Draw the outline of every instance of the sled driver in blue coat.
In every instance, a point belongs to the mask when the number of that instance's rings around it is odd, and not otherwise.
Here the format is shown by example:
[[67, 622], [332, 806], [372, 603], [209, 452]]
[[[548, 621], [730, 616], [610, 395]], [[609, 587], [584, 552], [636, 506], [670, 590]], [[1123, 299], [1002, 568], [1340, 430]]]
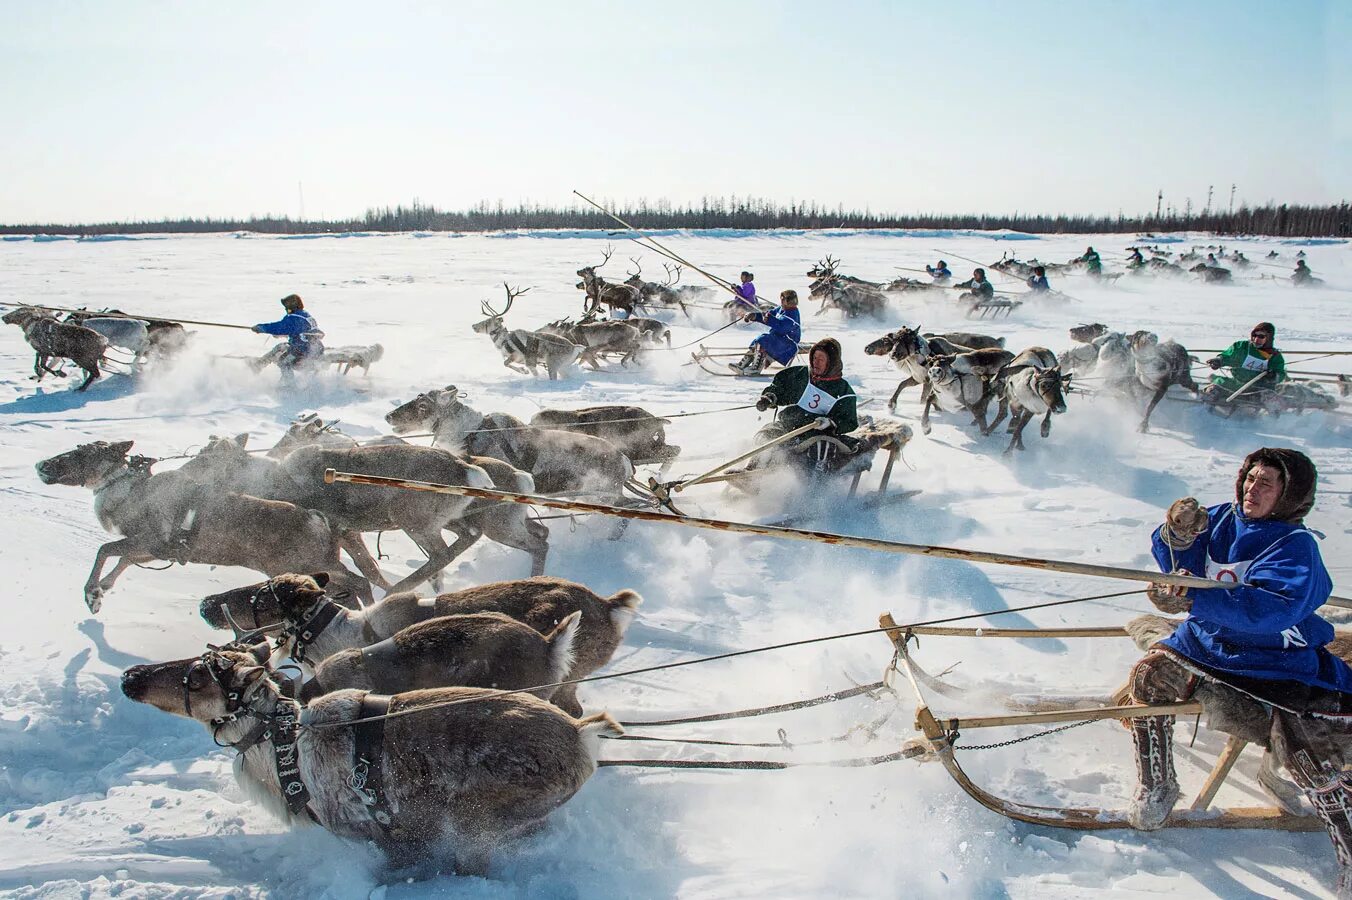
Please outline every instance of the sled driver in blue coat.
[[757, 375], [766, 368], [771, 360], [787, 365], [796, 357], [801, 336], [801, 328], [797, 292], [792, 290], [785, 290], [780, 293], [780, 307], [763, 312], [752, 312], [742, 319], [746, 322], [758, 322], [768, 326], [769, 331], [752, 341], [748, 349], [739, 362], [728, 366], [734, 373], [741, 375]]
[[258, 361], [263, 365], [275, 361], [283, 373], [289, 373], [307, 361], [319, 358], [323, 353], [322, 334], [312, 314], [305, 310], [300, 295], [292, 294], [280, 299], [286, 314], [277, 322], [257, 324], [251, 328], [256, 333], [287, 337], [287, 343], [284, 349], [271, 352]]
[[[1332, 838], [1340, 867], [1337, 897], [1352, 898], [1352, 771], [1343, 771], [1352, 761], [1352, 667], [1326, 649], [1335, 631], [1317, 612], [1332, 594], [1332, 581], [1321, 557], [1316, 534], [1302, 525], [1314, 502], [1317, 474], [1314, 464], [1298, 450], [1264, 447], [1247, 455], [1239, 470], [1234, 501], [1203, 509], [1192, 497], [1175, 501], [1153, 539], [1153, 554], [1162, 571], [1204, 577], [1219, 582], [1216, 588], [1196, 589], [1151, 585], [1148, 595], [1161, 612], [1188, 614], [1171, 636], [1154, 644], [1133, 669], [1130, 681], [1132, 700], [1148, 705], [1198, 699], [1214, 726], [1271, 750], [1306, 795]], [[1131, 719], [1140, 785], [1127, 814], [1132, 827], [1150, 831], [1163, 825], [1179, 795], [1172, 757], [1173, 716]]]

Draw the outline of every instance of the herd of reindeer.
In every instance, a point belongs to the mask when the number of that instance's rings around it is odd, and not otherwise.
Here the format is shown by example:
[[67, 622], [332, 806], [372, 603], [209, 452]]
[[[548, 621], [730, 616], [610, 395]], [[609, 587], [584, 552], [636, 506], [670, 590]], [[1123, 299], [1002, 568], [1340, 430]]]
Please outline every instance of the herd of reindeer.
[[[233, 630], [234, 639], [187, 659], [129, 668], [122, 681], [127, 697], [206, 724], [217, 743], [238, 752], [237, 773], [250, 794], [291, 823], [317, 823], [335, 834], [376, 844], [396, 871], [451, 864], [459, 872], [482, 872], [502, 843], [529, 833], [578, 790], [596, 769], [600, 739], [623, 731], [607, 712], [585, 713], [575, 684], [610, 661], [643, 599], [630, 589], [603, 598], [582, 585], [545, 575], [551, 532], [525, 505], [323, 481], [326, 471], [621, 503], [626, 490], [639, 494], [635, 465], [670, 462], [680, 451], [666, 442], [666, 420], [634, 405], [541, 411], [529, 421], [473, 408], [454, 385], [422, 392], [385, 416], [393, 434], [362, 444], [313, 414], [296, 420], [276, 445], [262, 453], [247, 447], [247, 435], [214, 438], [178, 468], [154, 470], [159, 460], [131, 453], [133, 441], [89, 443], [36, 464], [43, 483], [91, 489], [99, 524], [119, 538], [100, 546], [83, 591], [93, 614], [128, 567], [156, 562], [251, 568], [268, 580], [203, 598], [200, 613], [211, 628]], [[1097, 390], [1118, 393], [1143, 406], [1142, 432], [1171, 385], [1198, 392], [1187, 349], [1146, 331], [1122, 334], [1095, 323], [1071, 328], [1072, 347], [1059, 355], [1042, 346], [1011, 353], [1001, 337], [969, 332], [932, 333], [904, 326], [867, 344], [866, 354], [890, 359], [904, 377], [887, 404], [892, 413], [904, 388], [920, 386], [923, 430], [929, 434], [931, 410], [968, 414], [984, 435], [1009, 418], [1009, 452], [1023, 448], [1023, 429], [1039, 415], [1044, 439], [1073, 379], [1095, 378]], [[628, 366], [644, 347], [671, 346], [669, 326], [644, 310], [702, 305], [705, 289], [678, 288], [679, 265], [662, 284], [642, 281], [641, 270], [619, 285], [598, 276], [599, 264], [578, 270], [586, 315], [532, 331], [508, 329], [503, 320], [522, 291], [508, 287], [501, 311], [486, 303], [475, 331], [489, 336], [511, 369], [560, 379], [576, 361], [598, 367], [604, 356]], [[64, 321], [31, 306], [3, 317], [21, 328], [36, 355], [35, 374], [54, 373], [53, 360], [70, 359], [93, 381], [110, 345], [133, 350], [138, 360], [175, 352], [186, 338], [181, 325], [78, 313]], [[527, 553], [533, 576], [420, 598], [411, 591], [430, 582], [439, 591], [443, 569], [482, 538]], [[811, 270], [811, 296], [849, 316], [878, 313], [888, 292], [932, 289], [907, 278], [882, 286], [838, 274], [839, 261], [828, 257]], [[427, 556], [426, 562], [396, 581], [385, 577], [364, 536], [401, 531]], [[414, 435], [434, 437], [430, 448], [408, 442]], [[624, 318], [600, 319], [604, 309], [623, 311]]]

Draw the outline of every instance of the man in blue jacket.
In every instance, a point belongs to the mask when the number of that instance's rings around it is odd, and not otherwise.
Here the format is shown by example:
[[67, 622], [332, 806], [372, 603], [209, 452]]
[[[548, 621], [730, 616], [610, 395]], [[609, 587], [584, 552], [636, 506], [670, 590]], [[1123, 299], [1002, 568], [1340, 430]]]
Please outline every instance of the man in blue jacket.
[[279, 367], [285, 372], [290, 372], [307, 360], [319, 358], [323, 350], [322, 340], [323, 334], [319, 329], [316, 320], [303, 306], [303, 301], [299, 295], [291, 294], [280, 300], [286, 312], [283, 318], [275, 322], [259, 324], [252, 327], [253, 332], [287, 337], [287, 348], [277, 361]]
[[780, 293], [780, 307], [766, 312], [754, 312], [744, 317], [744, 321], [764, 323], [769, 327], [769, 332], [755, 339], [740, 361], [728, 366], [734, 373], [742, 375], [755, 375], [763, 371], [772, 359], [785, 366], [796, 356], [801, 338], [801, 328], [797, 293], [791, 289]]
[[[1221, 582], [1216, 588], [1193, 589], [1152, 585], [1148, 595], [1161, 611], [1188, 614], [1172, 636], [1155, 644], [1133, 670], [1130, 683], [1133, 700], [1151, 705], [1198, 698], [1212, 717], [1229, 712], [1235, 732], [1272, 750], [1298, 783], [1329, 831], [1341, 866], [1338, 897], [1352, 897], [1352, 772], [1343, 772], [1352, 755], [1352, 668], [1326, 649], [1335, 632], [1316, 612], [1333, 590], [1314, 535], [1302, 522], [1314, 503], [1317, 474], [1314, 464], [1300, 451], [1282, 448], [1262, 448], [1248, 455], [1239, 469], [1234, 502], [1202, 509], [1192, 497], [1175, 501], [1153, 539], [1153, 555], [1163, 571], [1203, 576]], [[1132, 719], [1140, 786], [1127, 814], [1133, 827], [1150, 831], [1163, 825], [1179, 794], [1172, 758], [1172, 717]]]
[[952, 277], [952, 273], [945, 260], [939, 260], [938, 265], [934, 266], [926, 265], [926, 270], [931, 276], [934, 283], [942, 285], [948, 283]]

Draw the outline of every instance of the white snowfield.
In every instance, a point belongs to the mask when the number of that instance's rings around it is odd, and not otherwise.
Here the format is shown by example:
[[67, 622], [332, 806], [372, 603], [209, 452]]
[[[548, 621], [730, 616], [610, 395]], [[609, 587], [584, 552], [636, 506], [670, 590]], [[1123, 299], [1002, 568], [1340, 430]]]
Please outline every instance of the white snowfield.
[[[658, 414], [718, 409], [753, 401], [764, 382], [713, 377], [685, 363], [689, 352], [649, 352], [646, 368], [536, 380], [506, 370], [488, 338], [470, 332], [485, 299], [500, 307], [503, 281], [530, 288], [508, 315], [509, 327], [533, 327], [582, 309], [574, 270], [601, 260], [604, 234], [406, 234], [294, 239], [222, 235], [92, 242], [8, 240], [0, 244], [3, 299], [251, 325], [281, 317], [280, 296], [299, 292], [333, 345], [382, 343], [386, 352], [368, 378], [325, 372], [293, 391], [225, 356], [263, 353], [273, 339], [201, 326], [178, 364], [133, 380], [107, 376], [81, 395], [63, 381], [30, 382], [32, 356], [16, 327], [0, 329], [0, 480], [5, 598], [0, 610], [0, 891], [19, 897], [818, 897], [1328, 896], [1336, 872], [1326, 835], [1261, 832], [1078, 833], [1017, 825], [976, 806], [934, 762], [744, 773], [604, 768], [534, 836], [497, 854], [490, 877], [384, 884], [370, 853], [315, 829], [288, 832], [245, 799], [204, 727], [124, 699], [118, 681], [126, 666], [194, 655], [223, 638], [197, 616], [202, 595], [259, 580], [253, 572], [197, 566], [129, 570], [91, 617], [80, 592], [96, 547], [105, 540], [87, 490], [40, 484], [33, 463], [87, 441], [135, 439], [133, 452], [161, 458], [194, 451], [211, 436], [249, 432], [252, 446], [270, 446], [299, 412], [316, 411], [362, 439], [385, 433], [384, 413], [423, 390], [457, 384], [477, 408], [528, 417], [539, 408], [635, 402]], [[936, 413], [931, 436], [915, 434], [892, 486], [924, 492], [880, 509], [851, 508], [834, 484], [815, 498], [785, 479], [754, 500], [710, 486], [681, 495], [692, 510], [747, 522], [815, 507], [815, 529], [1149, 569], [1149, 535], [1173, 499], [1232, 500], [1239, 459], [1263, 444], [1303, 449], [1320, 467], [1319, 499], [1310, 518], [1340, 593], [1352, 593], [1352, 419], [1326, 414], [1223, 421], [1193, 403], [1161, 403], [1149, 435], [1136, 433], [1139, 411], [1074, 393], [1045, 441], [1028, 428], [1026, 453], [1003, 457], [1007, 434], [981, 438], [962, 415]], [[881, 281], [944, 257], [960, 279], [1003, 252], [1061, 262], [1095, 245], [1110, 271], [1121, 269], [1132, 235], [1010, 239], [1010, 234], [665, 234], [662, 241], [725, 276], [750, 268], [763, 297], [799, 290], [806, 338], [840, 337], [851, 382], [879, 416], [898, 378], [889, 361], [863, 355], [864, 343], [903, 324], [1004, 334], [1010, 349], [1069, 346], [1067, 327], [1097, 320], [1119, 330], [1149, 329], [1192, 348], [1221, 348], [1271, 319], [1281, 348], [1352, 350], [1352, 263], [1346, 242], [1227, 241], [1185, 234], [1170, 249], [1220, 242], [1257, 262], [1228, 287], [1126, 275], [1114, 286], [1051, 276], [1075, 301], [1030, 300], [1005, 321], [968, 320], [950, 299], [895, 298], [882, 322], [813, 315], [804, 272], [829, 252], [846, 273]], [[635, 523], [614, 543], [609, 521], [554, 519], [548, 571], [607, 593], [634, 587], [646, 600], [609, 672], [871, 627], [884, 610], [904, 622], [1124, 590], [1130, 583]], [[870, 635], [582, 686], [583, 705], [631, 721], [739, 709], [810, 697], [878, 679], [892, 656], [886, 639]], [[913, 698], [858, 699], [765, 718], [630, 733], [774, 743], [782, 727], [795, 750], [607, 741], [607, 757], [821, 760], [884, 755], [912, 735]], [[982, 685], [1058, 694], [1114, 690], [1138, 654], [1126, 639], [1041, 641], [923, 638], [917, 660], [975, 691], [969, 700], [931, 699], [937, 711], [998, 713]], [[1117, 722], [1099, 722], [1039, 740], [961, 756], [973, 778], [995, 793], [1034, 803], [1122, 808], [1135, 785], [1130, 736]], [[764, 416], [747, 410], [674, 419], [668, 439], [684, 448], [672, 476], [701, 471], [746, 449]], [[991, 627], [1119, 624], [1151, 607], [1142, 595], [968, 622]], [[449, 588], [528, 575], [526, 554], [481, 541], [447, 571]], [[1175, 740], [1185, 803], [1199, 785], [1225, 738], [1180, 721]], [[1217, 806], [1262, 804], [1252, 748], [1217, 799]], [[722, 324], [717, 311], [697, 310], [695, 323], [673, 318], [673, 343], [684, 344]], [[387, 572], [406, 573], [421, 558], [410, 542], [386, 534]], [[1284, 281], [1300, 248], [1328, 287], [1296, 290]], [[620, 280], [635, 245], [614, 238], [615, 256], [601, 275]], [[760, 329], [740, 325], [708, 340], [712, 346], [744, 346]], [[965, 733], [965, 743], [987, 743], [1032, 733], [1034, 728]], [[1291, 368], [1352, 372], [1349, 357], [1289, 364]], [[915, 426], [920, 410], [916, 388], [904, 392], [897, 414]], [[644, 251], [644, 275], [661, 275], [661, 258]], [[857, 728], [892, 711], [872, 738]]]

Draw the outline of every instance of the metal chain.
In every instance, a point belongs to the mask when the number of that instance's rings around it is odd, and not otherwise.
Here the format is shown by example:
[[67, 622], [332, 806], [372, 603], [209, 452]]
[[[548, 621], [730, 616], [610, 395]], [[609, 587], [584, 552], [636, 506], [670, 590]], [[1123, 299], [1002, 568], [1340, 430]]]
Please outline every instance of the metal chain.
[[1076, 722], [1002, 742], [980, 745], [972, 745], [958, 746], [956, 742], [961, 733], [956, 731], [951, 733], [950, 744], [954, 750], [986, 750], [999, 748], [1049, 736], [1098, 721], [1096, 718], [1082, 721]]

